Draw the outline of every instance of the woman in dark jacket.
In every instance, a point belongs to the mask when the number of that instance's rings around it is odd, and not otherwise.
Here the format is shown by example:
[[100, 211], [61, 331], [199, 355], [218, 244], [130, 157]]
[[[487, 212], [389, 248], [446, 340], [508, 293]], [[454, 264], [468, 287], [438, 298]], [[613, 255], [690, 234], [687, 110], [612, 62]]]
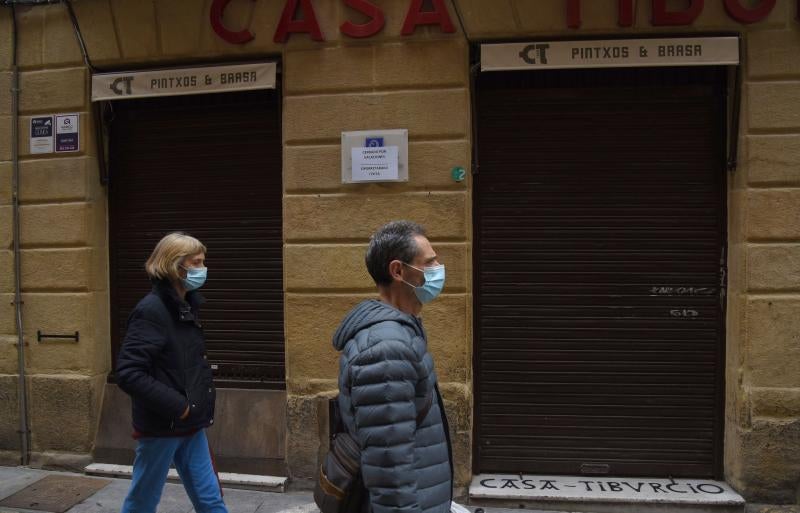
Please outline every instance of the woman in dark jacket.
[[206, 248], [199, 240], [181, 233], [172, 233], [165, 236], [156, 246], [145, 266], [153, 285], [153, 290], [139, 302], [130, 315], [126, 335], [119, 354], [116, 373], [118, 385], [131, 396], [134, 437], [138, 442], [131, 486], [122, 508], [122, 513], [151, 513], [156, 511], [170, 465], [174, 464], [197, 513], [227, 513], [212, 463], [205, 429], [213, 423], [215, 392], [211, 370], [206, 358], [204, 337], [197, 310], [204, 298], [195, 290], [204, 284], [207, 272], [205, 261]]

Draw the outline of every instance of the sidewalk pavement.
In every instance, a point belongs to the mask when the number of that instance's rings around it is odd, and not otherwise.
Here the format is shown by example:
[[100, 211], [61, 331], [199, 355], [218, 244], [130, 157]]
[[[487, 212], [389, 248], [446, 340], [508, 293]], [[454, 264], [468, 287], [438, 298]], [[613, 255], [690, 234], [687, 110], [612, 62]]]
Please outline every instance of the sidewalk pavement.
[[[275, 493], [224, 488], [224, 499], [230, 513], [311, 513], [317, 511], [311, 492], [297, 492]], [[111, 483], [82, 502], [69, 509], [66, 513], [118, 513], [130, 484], [129, 479], [109, 479]], [[0, 467], [0, 501], [32, 484], [47, 475], [66, 475], [79, 476], [83, 474], [47, 471], [22, 467]], [[167, 483], [164, 489], [157, 513], [189, 513], [195, 511], [181, 484]], [[10, 509], [0, 505], [0, 513], [6, 513], [33, 510]]]
[[[224, 488], [224, 499], [230, 513], [318, 513], [311, 491], [293, 491], [279, 493]], [[129, 486], [131, 480], [123, 479], [96, 478], [109, 479], [111, 483], [85, 500], [68, 509], [66, 513], [118, 513]], [[81, 476], [81, 474], [40, 470], [23, 467], [0, 467], [0, 501], [18, 492], [48, 475], [60, 475]], [[181, 484], [166, 483], [157, 513], [194, 513], [194, 509]], [[485, 513], [547, 513], [533, 510], [485, 508]], [[32, 510], [4, 507], [0, 504], [0, 513], [42, 513]], [[473, 512], [477, 508], [472, 506], [467, 508]]]
[[[308, 491], [292, 491], [280, 493], [224, 488], [224, 499], [230, 513], [319, 513], [313, 501], [312, 493]], [[66, 513], [118, 513], [130, 483], [129, 479], [96, 478], [110, 480], [111, 483], [85, 500], [68, 509]], [[0, 501], [14, 494], [49, 475], [83, 476], [81, 474], [41, 470], [22, 467], [8, 467], [0, 466]], [[168, 483], [165, 486], [157, 513], [194, 513], [193, 508], [181, 484]], [[753, 504], [747, 504], [746, 513], [800, 513], [800, 505], [788, 506], [776, 506]], [[485, 507], [485, 513], [557, 513], [538, 510], [506, 509]], [[41, 513], [41, 511], [5, 507], [0, 504], [0, 513]], [[476, 506], [466, 506], [471, 512], [475, 512]]]

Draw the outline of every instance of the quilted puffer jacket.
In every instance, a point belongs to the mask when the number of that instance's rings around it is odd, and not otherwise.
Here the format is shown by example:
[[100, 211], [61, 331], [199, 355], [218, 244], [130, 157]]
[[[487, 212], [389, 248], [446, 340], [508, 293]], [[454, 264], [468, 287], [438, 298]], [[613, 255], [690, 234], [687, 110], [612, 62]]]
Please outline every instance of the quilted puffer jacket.
[[[369, 509], [374, 513], [445, 513], [450, 511], [453, 480], [452, 453], [446, 416], [438, 389], [433, 360], [427, 348], [426, 336], [420, 319], [402, 312], [380, 301], [370, 300], [357, 305], [344, 319], [334, 335], [333, 345], [341, 353], [339, 379], [339, 407], [344, 425], [361, 447], [361, 466], [364, 483], [369, 492]], [[419, 411], [423, 411], [433, 397], [429, 412], [418, 426], [416, 420]]]

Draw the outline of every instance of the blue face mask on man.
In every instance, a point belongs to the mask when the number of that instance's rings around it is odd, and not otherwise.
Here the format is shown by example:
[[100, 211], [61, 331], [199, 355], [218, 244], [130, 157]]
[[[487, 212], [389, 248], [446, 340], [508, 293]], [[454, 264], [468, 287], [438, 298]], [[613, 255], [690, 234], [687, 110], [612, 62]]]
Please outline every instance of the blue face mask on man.
[[423, 304], [429, 303], [439, 295], [443, 289], [445, 281], [445, 265], [440, 265], [428, 267], [421, 269], [405, 263], [403, 264], [423, 273], [425, 281], [422, 285], [416, 286], [404, 281], [408, 285], [412, 287], [417, 298]]
[[187, 291], [195, 290], [201, 287], [205, 283], [207, 276], [207, 267], [202, 267], [198, 268], [194, 267], [184, 268], [188, 275], [182, 279], [182, 284]]

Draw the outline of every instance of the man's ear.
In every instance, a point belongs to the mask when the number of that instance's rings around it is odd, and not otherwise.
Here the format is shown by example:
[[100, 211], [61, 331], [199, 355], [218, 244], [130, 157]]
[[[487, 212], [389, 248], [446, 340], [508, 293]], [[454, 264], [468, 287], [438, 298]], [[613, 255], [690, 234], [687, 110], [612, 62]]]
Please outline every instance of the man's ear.
[[398, 260], [394, 260], [389, 263], [389, 273], [393, 280], [402, 280], [402, 271], [403, 263]]

